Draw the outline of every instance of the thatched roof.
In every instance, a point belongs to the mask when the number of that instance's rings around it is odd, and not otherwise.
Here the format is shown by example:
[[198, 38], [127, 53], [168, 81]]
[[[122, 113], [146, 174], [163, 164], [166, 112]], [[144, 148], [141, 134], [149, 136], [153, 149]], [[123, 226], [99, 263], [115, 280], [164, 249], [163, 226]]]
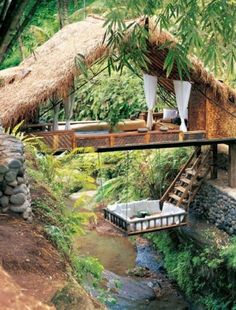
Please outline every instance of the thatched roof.
[[[54, 95], [65, 97], [73, 82], [75, 76], [79, 74], [78, 68], [75, 63], [75, 57], [79, 54], [83, 54], [89, 66], [102, 56], [106, 52], [106, 48], [102, 43], [105, 31], [103, 27], [104, 22], [101, 18], [88, 17], [86, 20], [68, 25], [57, 33], [43, 45], [36, 49], [34, 53], [17, 67], [0, 71], [0, 116], [4, 127], [8, 127], [13, 125], [25, 118], [30, 117], [38, 106]], [[196, 83], [211, 90], [218, 100], [228, 101], [230, 99], [236, 103], [236, 92], [232, 89], [224, 84], [216, 80], [213, 75], [209, 73], [197, 59], [192, 57], [191, 80]], [[166, 51], [161, 51], [156, 48], [168, 40], [176, 42], [174, 38], [167, 32], [160, 32], [156, 29], [151, 31], [150, 41], [152, 48], [150, 56], [153, 65], [153, 69], [160, 77], [160, 82], [168, 91], [173, 91], [173, 87], [171, 79], [166, 79], [162, 73], [164, 60]], [[175, 67], [170, 78], [178, 78], [176, 69]]]
[[0, 71], [0, 100], [0, 115], [3, 125], [7, 127], [15, 124], [23, 117], [29, 116], [33, 114], [38, 105], [50, 98], [56, 94], [60, 97], [65, 96], [69, 87], [71, 87], [75, 75], [79, 74], [75, 61], [75, 57], [79, 54], [83, 54], [88, 64], [92, 63], [103, 55], [105, 51], [105, 47], [101, 43], [103, 40], [105, 30], [102, 26], [104, 22], [103, 20], [88, 17], [85, 21], [71, 24], [63, 28], [44, 44], [35, 50], [34, 54], [21, 63], [18, 67]]

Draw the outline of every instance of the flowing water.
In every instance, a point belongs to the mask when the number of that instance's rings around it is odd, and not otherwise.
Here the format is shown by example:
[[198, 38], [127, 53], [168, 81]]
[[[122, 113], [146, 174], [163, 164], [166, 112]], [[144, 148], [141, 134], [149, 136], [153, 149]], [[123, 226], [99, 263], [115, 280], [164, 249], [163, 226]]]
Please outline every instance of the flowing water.
[[[86, 236], [78, 237], [74, 244], [75, 248], [77, 248], [80, 255], [85, 255], [97, 257], [105, 269], [103, 276], [106, 283], [106, 287], [112, 292], [112, 296], [116, 299], [116, 303], [108, 305], [108, 309], [120, 310], [131, 309], [140, 310], [145, 309], [149, 310], [160, 309], [190, 309], [188, 305], [181, 294], [171, 286], [167, 279], [163, 274], [163, 269], [161, 264], [157, 258], [157, 254], [147, 242], [135, 244], [125, 237], [102, 235], [95, 230], [86, 232]], [[142, 267], [151, 273], [151, 277], [145, 277], [129, 276], [127, 272], [137, 266]], [[94, 296], [98, 297], [98, 292], [91, 287], [89, 289]], [[156, 298], [155, 290], [163, 291], [160, 297]], [[116, 286], [119, 282], [119, 287]]]
[[126, 274], [126, 271], [135, 267], [136, 252], [135, 248], [127, 238], [122, 238], [117, 236], [105, 235], [98, 234], [96, 230], [88, 231], [85, 236], [80, 237], [76, 240], [74, 244], [76, 248], [78, 248], [79, 253], [85, 255], [97, 257], [104, 267], [105, 269], [109, 270], [118, 275], [122, 276]]

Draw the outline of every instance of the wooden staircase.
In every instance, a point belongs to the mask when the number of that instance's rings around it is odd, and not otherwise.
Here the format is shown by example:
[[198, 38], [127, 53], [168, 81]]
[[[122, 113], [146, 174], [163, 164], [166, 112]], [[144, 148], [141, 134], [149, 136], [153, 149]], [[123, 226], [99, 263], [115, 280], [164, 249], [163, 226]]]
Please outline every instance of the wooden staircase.
[[197, 193], [204, 179], [210, 171], [211, 167], [211, 149], [210, 149], [203, 153], [199, 146], [193, 153], [189, 159], [186, 163], [182, 168], [176, 177], [162, 197], [160, 201], [163, 203], [165, 201], [170, 202], [178, 207], [183, 207], [186, 211], [193, 200]]

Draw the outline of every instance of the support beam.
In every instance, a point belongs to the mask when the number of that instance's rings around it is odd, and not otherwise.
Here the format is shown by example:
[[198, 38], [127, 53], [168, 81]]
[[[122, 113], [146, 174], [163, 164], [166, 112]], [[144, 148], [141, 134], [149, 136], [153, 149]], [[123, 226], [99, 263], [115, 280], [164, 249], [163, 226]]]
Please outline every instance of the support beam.
[[236, 188], [236, 143], [229, 145], [229, 186], [233, 188]]
[[75, 98], [75, 94], [74, 89], [75, 89], [74, 84], [73, 85], [68, 91], [68, 95], [67, 97], [63, 99], [63, 102], [65, 114], [65, 119], [66, 123], [65, 126], [65, 130], [70, 130], [71, 128], [70, 124], [70, 120], [73, 114], [73, 110]]
[[173, 148], [179, 147], [200, 146], [206, 145], [221, 144], [228, 144], [228, 145], [236, 143], [236, 138], [232, 137], [233, 138], [217, 138], [207, 139], [187, 140], [181, 141], [161, 142], [157, 143], [141, 144], [126, 145], [122, 146], [106, 147], [98, 147], [96, 148], [96, 152], [101, 152], [99, 153], [106, 152], [124, 151], [131, 150], [139, 150], [152, 149]]
[[58, 117], [60, 109], [60, 105], [58, 104], [56, 105], [54, 105], [53, 110], [53, 128], [54, 132], [56, 130], [58, 130]]
[[218, 159], [217, 152], [217, 144], [213, 144], [212, 146], [211, 144], [212, 154], [212, 162], [211, 175], [211, 179], [217, 179], [218, 172], [217, 163], [217, 157]]

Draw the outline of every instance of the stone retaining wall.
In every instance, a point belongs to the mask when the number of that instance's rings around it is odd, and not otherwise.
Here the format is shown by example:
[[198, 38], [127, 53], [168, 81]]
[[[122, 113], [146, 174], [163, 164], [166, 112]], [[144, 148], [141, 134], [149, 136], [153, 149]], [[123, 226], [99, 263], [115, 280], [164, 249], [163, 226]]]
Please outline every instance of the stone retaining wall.
[[31, 202], [30, 191], [27, 177], [25, 173], [25, 167], [24, 148], [22, 142], [10, 135], [0, 134], [0, 207], [2, 212], [6, 212], [11, 211], [22, 214], [24, 219], [31, 219], [32, 215]]
[[213, 184], [209, 181], [203, 182], [203, 184], [199, 192], [190, 207], [193, 210], [198, 214], [206, 219], [211, 223], [215, 224], [218, 228], [222, 229], [231, 235], [236, 233], [236, 196], [229, 194], [223, 187], [222, 189]]

